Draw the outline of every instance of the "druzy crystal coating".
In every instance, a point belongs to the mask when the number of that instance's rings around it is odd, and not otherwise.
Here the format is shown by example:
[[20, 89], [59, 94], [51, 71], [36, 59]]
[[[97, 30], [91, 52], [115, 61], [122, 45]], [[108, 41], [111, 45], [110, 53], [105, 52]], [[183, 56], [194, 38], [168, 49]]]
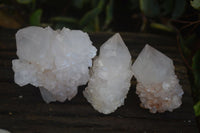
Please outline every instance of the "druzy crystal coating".
[[45, 28], [32, 26], [26, 28], [20, 29], [16, 34], [17, 51], [17, 55], [19, 58], [12, 61], [13, 69], [15, 73], [14, 77], [15, 81], [18, 85], [23, 86], [29, 84], [39, 87], [44, 100], [48, 103], [54, 101], [58, 101], [63, 102], [67, 99], [69, 100], [73, 98], [77, 93], [77, 86], [83, 85], [87, 83], [89, 78], [89, 71], [88, 67], [92, 67], [92, 59], [96, 54], [97, 49], [93, 46], [88, 34], [83, 32], [79, 30], [71, 30], [67, 28], [62, 28], [64, 29], [55, 31], [48, 27]]
[[182, 99], [183, 92], [182, 88], [179, 84], [179, 79], [178, 81], [176, 74], [175, 76], [173, 61], [169, 58], [154, 48], [147, 44], [143, 49], [137, 58], [132, 67], [133, 73], [137, 80], [136, 92], [138, 95], [140, 99], [141, 103], [141, 107], [149, 109], [151, 113], [170, 111], [172, 111], [177, 108], [182, 104], [181, 97]]
[[124, 101], [129, 90], [130, 84], [131, 86], [130, 81], [132, 77], [131, 62], [132, 64], [130, 52], [129, 51], [122, 39], [120, 35], [118, 33], [113, 36], [101, 46], [99, 56], [95, 58], [91, 72], [91, 77], [89, 80], [88, 87], [84, 90], [84, 95], [87, 99], [92, 105], [95, 109], [102, 113], [107, 114], [114, 112], [117, 108], [124, 104]]

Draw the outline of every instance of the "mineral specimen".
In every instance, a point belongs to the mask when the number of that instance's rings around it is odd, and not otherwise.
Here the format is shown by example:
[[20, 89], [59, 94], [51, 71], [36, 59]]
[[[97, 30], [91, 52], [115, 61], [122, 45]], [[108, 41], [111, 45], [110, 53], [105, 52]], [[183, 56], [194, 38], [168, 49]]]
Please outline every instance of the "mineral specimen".
[[138, 94], [141, 101], [141, 107], [149, 109], [151, 113], [161, 112], [168, 111], [172, 111], [177, 108], [182, 104], [181, 100], [183, 93], [183, 91], [175, 74], [174, 69], [173, 61], [169, 58], [160, 52], [153, 48], [147, 44], [141, 52], [134, 63], [132, 67], [133, 73], [136, 78], [138, 83], [137, 82], [136, 93]]
[[92, 59], [96, 54], [96, 48], [92, 44], [89, 38], [88, 34], [78, 30], [72, 30], [65, 28], [61, 30], [54, 31], [49, 27], [44, 28], [38, 27], [28, 27], [18, 31], [16, 34], [17, 51], [17, 55], [19, 58], [12, 61], [13, 69], [15, 73], [14, 77], [15, 81], [18, 85], [23, 86], [27, 84], [31, 84], [37, 87], [39, 87], [44, 100], [48, 103], [54, 101], [58, 101], [62, 102], [67, 99], [69, 100], [74, 97], [77, 93], [77, 86], [83, 85], [87, 83], [89, 79], [89, 71], [88, 67], [92, 67]]
[[86, 98], [92, 105], [95, 109], [102, 113], [107, 114], [108, 114], [115, 111], [118, 107], [124, 104], [124, 100], [129, 90], [130, 85], [130, 81], [132, 77], [131, 62], [131, 56], [128, 49], [119, 34], [118, 33], [113, 36], [101, 46], [99, 56], [94, 60], [93, 65], [91, 72], [91, 77], [89, 80], [88, 86], [83, 93]]

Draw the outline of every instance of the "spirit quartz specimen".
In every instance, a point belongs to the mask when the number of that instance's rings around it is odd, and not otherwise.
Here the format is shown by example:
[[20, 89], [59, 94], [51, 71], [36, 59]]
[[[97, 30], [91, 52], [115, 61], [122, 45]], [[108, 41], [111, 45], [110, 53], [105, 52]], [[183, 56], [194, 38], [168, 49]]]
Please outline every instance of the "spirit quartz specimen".
[[96, 54], [96, 48], [92, 44], [87, 33], [85, 33], [79, 30], [72, 30], [65, 28], [61, 30], [55, 31], [48, 27], [44, 28], [31, 26], [20, 30], [16, 34], [17, 51], [17, 55], [19, 58], [12, 61], [13, 69], [15, 73], [14, 77], [15, 81], [18, 85], [23, 86], [29, 84], [39, 87], [43, 98], [47, 103], [54, 101], [58, 101], [63, 102], [67, 99], [69, 100], [74, 97], [77, 93], [77, 86], [83, 85], [87, 83], [89, 79], [89, 71], [88, 67], [92, 67], [92, 59]]
[[92, 105], [95, 109], [102, 113], [107, 114], [114, 112], [117, 108], [124, 104], [124, 100], [129, 90], [130, 85], [130, 81], [132, 77], [131, 62], [131, 56], [128, 49], [122, 39], [120, 35], [118, 33], [113, 36], [101, 46], [99, 56], [94, 60], [93, 65], [91, 72], [91, 77], [89, 80], [88, 86], [83, 93], [86, 98]]
[[151, 113], [161, 112], [168, 111], [172, 111], [177, 108], [182, 104], [181, 100], [183, 93], [183, 91], [175, 74], [174, 69], [173, 61], [169, 58], [157, 50], [147, 44], [141, 52], [134, 63], [132, 67], [133, 73], [137, 80], [136, 92], [138, 95], [141, 101], [141, 107], [149, 109]]

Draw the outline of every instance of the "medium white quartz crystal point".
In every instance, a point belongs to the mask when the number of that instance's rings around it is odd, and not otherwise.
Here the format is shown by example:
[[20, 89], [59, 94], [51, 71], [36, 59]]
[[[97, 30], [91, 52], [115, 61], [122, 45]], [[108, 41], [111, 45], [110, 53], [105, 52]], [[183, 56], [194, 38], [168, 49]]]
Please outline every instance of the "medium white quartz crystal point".
[[137, 58], [132, 67], [133, 73], [137, 80], [136, 92], [138, 95], [141, 101], [141, 107], [149, 109], [151, 113], [161, 112], [168, 111], [172, 111], [180, 106], [182, 103], [181, 99], [183, 94], [183, 91], [175, 74], [174, 69], [173, 61], [169, 58], [157, 50], [147, 44], [143, 49]]
[[77, 86], [83, 85], [87, 83], [89, 79], [89, 71], [88, 67], [92, 67], [92, 59], [96, 54], [96, 49], [89, 38], [88, 34], [83, 32], [79, 30], [72, 30], [65, 28], [61, 30], [55, 31], [48, 27], [45, 28], [32, 26], [26, 28], [20, 29], [16, 34], [17, 51], [17, 55], [19, 58], [12, 61], [13, 69], [15, 73], [14, 77], [15, 81], [18, 85], [23, 86], [27, 84], [31, 84], [37, 87], [39, 87], [44, 100], [48, 103], [54, 101], [58, 101], [63, 102], [67, 99], [69, 100], [74, 97], [77, 93]]
[[130, 81], [132, 77], [131, 62], [131, 56], [129, 51], [122, 39], [120, 35], [118, 33], [113, 36], [101, 46], [99, 56], [94, 60], [93, 65], [91, 72], [91, 77], [89, 81], [88, 86], [83, 93], [86, 98], [92, 105], [95, 109], [102, 113], [107, 114], [113, 112], [119, 107], [124, 104], [124, 100], [129, 90], [130, 85]]

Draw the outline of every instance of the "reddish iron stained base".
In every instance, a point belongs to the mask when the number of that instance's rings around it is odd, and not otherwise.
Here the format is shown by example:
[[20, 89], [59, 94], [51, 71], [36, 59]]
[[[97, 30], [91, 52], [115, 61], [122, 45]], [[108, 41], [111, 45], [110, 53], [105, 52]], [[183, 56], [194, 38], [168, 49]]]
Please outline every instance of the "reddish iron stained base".
[[[138, 83], [136, 89], [136, 93], [140, 98], [141, 104], [139, 105], [143, 108], [150, 109], [148, 110], [152, 113], [156, 113], [157, 112], [162, 113], [166, 111], [170, 111], [171, 112], [176, 109], [179, 108], [182, 103], [181, 100], [182, 100], [182, 96], [178, 96], [179, 94], [175, 94], [178, 92], [169, 92], [167, 89], [166, 91], [162, 88], [162, 84], [151, 85], [149, 88], [145, 88], [141, 83]], [[180, 94], [183, 94], [182, 91], [183, 90], [177, 90], [180, 91]], [[169, 89], [178, 89], [173, 87]]]

